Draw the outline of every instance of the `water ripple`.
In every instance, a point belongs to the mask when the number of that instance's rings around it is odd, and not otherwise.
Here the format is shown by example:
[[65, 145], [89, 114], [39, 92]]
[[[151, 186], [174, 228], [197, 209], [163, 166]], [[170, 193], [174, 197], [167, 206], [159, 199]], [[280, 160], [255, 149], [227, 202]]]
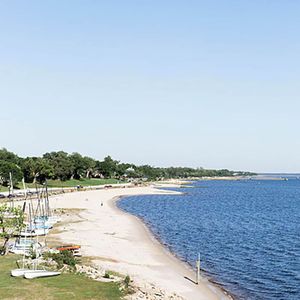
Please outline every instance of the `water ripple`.
[[197, 253], [201, 252], [202, 266], [208, 276], [234, 294], [240, 299], [279, 299], [300, 300], [300, 180], [290, 180], [288, 181], [240, 181], [236, 182], [218, 181], [194, 182], [195, 188], [177, 189], [185, 194], [180, 196], [166, 195], [154, 195], [126, 197], [118, 204], [121, 208], [142, 218], [160, 240], [182, 260], [194, 266]]

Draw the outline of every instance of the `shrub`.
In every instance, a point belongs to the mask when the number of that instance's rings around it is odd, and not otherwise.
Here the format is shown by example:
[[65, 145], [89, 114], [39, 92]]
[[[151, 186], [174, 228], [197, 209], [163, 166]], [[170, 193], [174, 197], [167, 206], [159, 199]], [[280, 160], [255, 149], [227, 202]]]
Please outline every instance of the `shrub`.
[[73, 254], [69, 251], [67, 250], [65, 250], [58, 253], [48, 253], [44, 254], [45, 259], [46, 258], [50, 258], [56, 262], [58, 266], [59, 269], [63, 267], [64, 263], [65, 264], [73, 268], [74, 268], [77, 262], [76, 258], [74, 258]]
[[128, 288], [130, 284], [130, 282], [131, 280], [129, 275], [127, 275], [124, 280], [124, 284], [126, 289], [128, 289]]
[[37, 254], [35, 250], [34, 252], [33, 245], [31, 245], [29, 253], [29, 257], [32, 259], [36, 259], [37, 258]]

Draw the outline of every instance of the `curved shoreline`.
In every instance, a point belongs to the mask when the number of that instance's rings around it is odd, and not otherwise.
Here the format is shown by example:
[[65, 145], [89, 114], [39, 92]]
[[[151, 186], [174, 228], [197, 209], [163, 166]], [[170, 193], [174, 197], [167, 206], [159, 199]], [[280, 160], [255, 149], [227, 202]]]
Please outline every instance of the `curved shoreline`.
[[134, 188], [121, 188], [80, 192], [60, 195], [51, 200], [55, 208], [81, 209], [79, 215], [69, 215], [64, 225], [63, 231], [53, 234], [54, 238], [58, 238], [66, 242], [82, 244], [82, 255], [92, 257], [93, 261], [108, 270], [113, 270], [125, 274], [129, 274], [139, 286], [145, 286], [149, 283], [159, 287], [170, 294], [175, 293], [185, 299], [194, 300], [204, 300], [233, 299], [231, 295], [217, 284], [210, 282], [202, 276], [198, 286], [193, 282], [196, 273], [191, 270], [190, 266], [182, 261], [164, 247], [146, 225], [136, 216], [122, 210], [116, 206], [116, 201], [125, 196], [163, 194], [177, 194], [177, 192], [166, 190], [159, 190], [152, 187], [136, 187]]
[[[195, 274], [195, 270], [193, 270], [192, 266], [185, 261], [184, 261], [174, 252], [163, 243], [159, 236], [152, 231], [151, 227], [146, 224], [143, 219], [137, 216], [132, 213], [126, 211], [119, 207], [118, 206], [117, 204], [123, 199], [127, 197], [137, 196], [141, 196], [144, 194], [137, 194], [139, 195], [134, 195], [118, 196], [114, 198], [112, 204], [114, 208], [119, 210], [130, 217], [134, 217], [135, 221], [137, 221], [142, 226], [153, 243], [154, 243], [159, 247], [161, 247], [163, 252], [167, 255], [176, 263], [187, 269], [191, 274]], [[213, 278], [209, 278], [211, 277], [205, 275], [205, 276], [201, 275], [201, 277], [209, 282], [208, 284], [210, 284], [219, 289], [227, 296], [232, 300], [237, 300], [235, 296], [234, 296], [229, 292], [220, 284], [216, 282], [213, 281]], [[203, 270], [201, 270], [205, 273], [207, 271]], [[154, 194], [152, 195], [156, 195], [158, 194]]]

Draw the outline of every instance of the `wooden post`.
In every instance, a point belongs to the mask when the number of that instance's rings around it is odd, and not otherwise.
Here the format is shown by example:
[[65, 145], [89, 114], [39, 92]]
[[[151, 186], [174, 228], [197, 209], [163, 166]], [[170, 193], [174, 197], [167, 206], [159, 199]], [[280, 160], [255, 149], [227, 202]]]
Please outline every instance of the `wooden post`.
[[199, 284], [200, 276], [200, 253], [198, 253], [198, 260], [196, 262], [196, 269], [197, 267], [196, 276], [196, 284]]

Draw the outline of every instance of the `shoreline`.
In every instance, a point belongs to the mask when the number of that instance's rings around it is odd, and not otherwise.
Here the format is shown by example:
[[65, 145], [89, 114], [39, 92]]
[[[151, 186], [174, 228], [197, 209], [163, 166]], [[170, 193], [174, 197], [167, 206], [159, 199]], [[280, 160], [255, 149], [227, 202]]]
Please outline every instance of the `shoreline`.
[[[119, 196], [115, 198], [117, 199], [113, 199], [112, 205], [113, 205], [115, 209], [120, 210], [125, 214], [126, 214], [130, 217], [134, 217], [141, 227], [142, 225], [153, 243], [157, 244], [158, 247], [161, 247], [163, 252], [171, 258], [169, 259], [173, 259], [175, 263], [182, 265], [182, 267], [186, 268], [189, 272], [195, 276], [195, 271], [189, 263], [181, 259], [179, 256], [163, 243], [159, 236], [152, 231], [151, 227], [146, 224], [143, 219], [122, 209], [117, 206], [117, 203], [126, 197], [130, 197], [130, 195], [125, 195], [127, 196]], [[206, 270], [201, 270], [202, 275], [204, 272], [204, 276], [200, 275], [202, 279], [206, 280], [212, 285], [218, 288], [227, 296], [232, 300], [237, 300], [234, 295], [233, 295], [224, 288], [220, 283], [216, 282], [212, 278], [208, 276]], [[141, 196], [144, 194], [140, 194], [138, 195], [133, 195], [136, 196]]]
[[[174, 191], [156, 189], [155, 186], [147, 187], [123, 188], [73, 193], [55, 196], [50, 202], [55, 202], [55, 208], [84, 209], [79, 214], [80, 221], [69, 214], [70, 220], [58, 228], [64, 226], [63, 231], [49, 235], [65, 242], [82, 244], [83, 256], [93, 257], [92, 261], [107, 269], [130, 275], [136, 284], [144, 286], [150, 283], [166, 291], [170, 294], [175, 293], [185, 299], [203, 299], [207, 300], [214, 299], [234, 299], [231, 295], [219, 285], [210, 281], [205, 277], [201, 276], [199, 285], [193, 284], [194, 272], [189, 265], [181, 260], [159, 241], [148, 226], [139, 218], [117, 207], [117, 202], [126, 196], [158, 194], [179, 194]], [[100, 200], [104, 205], [100, 208]], [[95, 239], [98, 235], [99, 239]]]

